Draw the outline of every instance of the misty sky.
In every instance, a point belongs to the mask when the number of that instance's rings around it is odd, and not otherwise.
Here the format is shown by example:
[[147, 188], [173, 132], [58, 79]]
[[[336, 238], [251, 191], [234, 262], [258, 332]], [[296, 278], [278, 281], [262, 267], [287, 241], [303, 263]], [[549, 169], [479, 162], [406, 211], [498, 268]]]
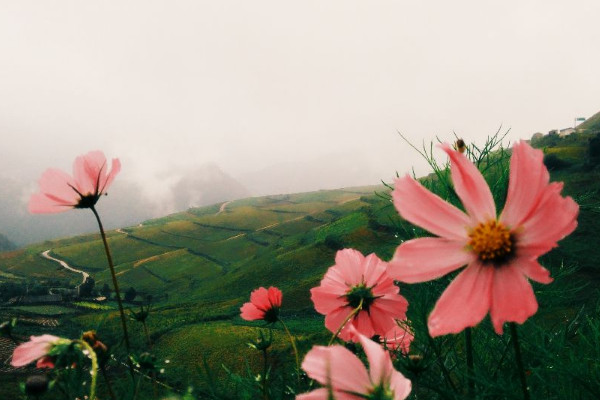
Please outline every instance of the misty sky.
[[[283, 162], [322, 168], [324, 175], [331, 168], [357, 167], [340, 178], [340, 185], [373, 183], [408, 170], [417, 158], [397, 134], [398, 130], [416, 143], [436, 137], [451, 139], [453, 131], [468, 141], [477, 141], [503, 127], [511, 128], [510, 139], [528, 138], [535, 132], [571, 126], [575, 117], [588, 117], [600, 110], [599, 0], [545, 1], [284, 1], [280, 0], [150, 1], [0, 1], [0, 161], [2, 174], [37, 179], [42, 170], [52, 165], [69, 170], [75, 156], [93, 149], [103, 149], [108, 157], [121, 157], [124, 175], [157, 185], [171, 171], [213, 161], [237, 180]], [[314, 175], [314, 189], [320, 188], [319, 174]]]

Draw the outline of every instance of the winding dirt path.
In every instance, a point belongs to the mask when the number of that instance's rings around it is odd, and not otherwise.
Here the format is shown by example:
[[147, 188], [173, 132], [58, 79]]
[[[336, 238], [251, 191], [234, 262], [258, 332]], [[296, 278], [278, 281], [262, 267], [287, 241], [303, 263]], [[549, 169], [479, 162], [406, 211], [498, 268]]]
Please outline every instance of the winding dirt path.
[[41, 256], [52, 261], [54, 261], [58, 263], [63, 267], [68, 270], [77, 273], [82, 274], [83, 280], [82, 278], [82, 283], [85, 283], [86, 279], [90, 276], [87, 272], [76, 269], [70, 266], [65, 262], [59, 259], [53, 257], [48, 254], [52, 250], [50, 249], [41, 253]]

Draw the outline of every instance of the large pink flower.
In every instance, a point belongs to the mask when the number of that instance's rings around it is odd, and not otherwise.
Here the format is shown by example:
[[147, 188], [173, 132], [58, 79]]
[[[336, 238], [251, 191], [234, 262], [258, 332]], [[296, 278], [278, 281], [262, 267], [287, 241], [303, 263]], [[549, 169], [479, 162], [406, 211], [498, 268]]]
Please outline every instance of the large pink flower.
[[339, 333], [339, 337], [346, 341], [350, 339], [349, 328], [352, 324], [361, 333], [369, 337], [376, 335], [384, 335], [396, 325], [396, 320], [405, 320], [408, 303], [404, 297], [398, 294], [399, 289], [387, 274], [386, 269], [387, 264], [378, 258], [374, 253], [364, 257], [359, 251], [352, 249], [345, 249], [337, 252], [335, 260], [336, 264], [329, 268], [321, 282], [320, 286], [311, 289], [311, 298], [318, 312], [325, 315], [325, 325], [332, 332], [337, 332], [347, 318], [361, 305], [361, 310], [349, 321]]
[[411, 390], [411, 382], [400, 373], [394, 369], [389, 353], [382, 349], [380, 345], [370, 340], [363, 335], [356, 334], [367, 356], [370, 370], [368, 372], [357, 356], [341, 345], [335, 345], [330, 347], [316, 346], [309, 351], [302, 364], [302, 368], [306, 371], [309, 377], [317, 381], [326, 387], [305, 394], [297, 395], [296, 400], [327, 400], [331, 398], [338, 400], [357, 400], [371, 398], [394, 400], [401, 400], [406, 398]]
[[437, 302], [428, 320], [429, 333], [433, 336], [460, 332], [463, 328], [477, 325], [489, 311], [496, 333], [502, 334], [504, 321], [522, 323], [537, 311], [538, 305], [529, 279], [546, 284], [552, 281], [548, 271], [537, 262], [537, 258], [557, 246], [557, 242], [573, 231], [577, 224], [578, 205], [569, 197], [561, 197], [562, 183], [549, 183], [549, 174], [543, 163], [543, 153], [522, 142], [513, 145], [507, 198], [504, 209], [498, 218], [491, 191], [480, 172], [465, 156], [446, 145], [441, 146], [451, 159], [451, 174], [455, 190], [465, 208], [466, 214], [428, 191], [409, 176], [397, 179], [393, 193], [394, 204], [402, 217], [438, 236], [411, 240], [401, 244], [389, 264], [388, 273], [396, 279], [408, 283], [422, 282], [438, 278], [463, 266], [468, 265], [448, 287]]
[[279, 311], [282, 301], [282, 293], [277, 287], [269, 287], [268, 291], [263, 286], [251, 292], [250, 302], [245, 303], [240, 309], [242, 318], [246, 320], [264, 320], [269, 323], [273, 323], [277, 321], [279, 316]]
[[14, 367], [21, 367], [39, 359], [37, 366], [40, 368], [45, 367], [52, 367], [53, 365], [46, 356], [55, 344], [62, 340], [61, 338], [51, 335], [45, 334], [40, 336], [31, 336], [29, 341], [21, 344], [15, 348], [12, 357], [11, 365]]
[[100, 151], [92, 151], [75, 159], [73, 166], [73, 177], [61, 170], [52, 168], [45, 171], [39, 181], [40, 192], [32, 195], [29, 202], [29, 212], [34, 213], [58, 213], [74, 208], [90, 208], [94, 206], [100, 197], [110, 185], [121, 168], [119, 159], [112, 159], [112, 168], [109, 172], [105, 155]]

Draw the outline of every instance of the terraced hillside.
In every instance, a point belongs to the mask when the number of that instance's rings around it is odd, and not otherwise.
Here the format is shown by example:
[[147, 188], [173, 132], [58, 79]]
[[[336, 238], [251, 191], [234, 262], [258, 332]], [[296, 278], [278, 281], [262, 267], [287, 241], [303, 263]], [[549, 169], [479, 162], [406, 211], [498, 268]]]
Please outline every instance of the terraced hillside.
[[[283, 314], [298, 337], [300, 348], [306, 350], [315, 340], [326, 341], [321, 317], [313, 310], [309, 290], [318, 284], [339, 249], [352, 246], [366, 254], [374, 252], [384, 259], [389, 259], [400, 241], [414, 235], [413, 228], [401, 220], [385, 195], [389, 190], [383, 186], [365, 187], [246, 199], [194, 209], [109, 232], [109, 241], [122, 291], [133, 288], [137, 294], [136, 302], [152, 296], [153, 309], [148, 322], [153, 350], [160, 358], [172, 360], [166, 371], [168, 381], [181, 388], [188, 384], [202, 385], [208, 377], [201, 371], [202, 359], [214, 367], [216, 376], [223, 376], [222, 363], [238, 371], [245, 369], [246, 359], [252, 366], [259, 362], [245, 344], [255, 338], [254, 324], [239, 319], [239, 308], [248, 298], [250, 291], [260, 286], [277, 285], [284, 293]], [[551, 168], [553, 179], [565, 181], [565, 191], [581, 204], [578, 230], [543, 260], [548, 265], [574, 265], [580, 267], [578, 275], [594, 285], [600, 282], [596, 260], [600, 258], [598, 240], [600, 205], [600, 169], [588, 155], [589, 133], [579, 133], [565, 139], [544, 137], [538, 146], [562, 162]], [[49, 241], [17, 251], [0, 253], [0, 284], [74, 287], [81, 283], [81, 276], [39, 255], [44, 251], [93, 277], [96, 291], [111, 283], [102, 244], [97, 233], [71, 238]], [[108, 343], [118, 346], [119, 328], [115, 304], [110, 300], [101, 304], [71, 300], [55, 305], [5, 305], [1, 316], [17, 315], [30, 318], [34, 315], [58, 321], [56, 326], [44, 326], [45, 332], [74, 337], [87, 329], [96, 329]], [[142, 326], [132, 321], [130, 325], [135, 347], [144, 349], [146, 340]], [[275, 346], [277, 351], [290, 352], [284, 339]], [[125, 307], [135, 311], [139, 305], [129, 302]], [[24, 324], [22, 334], [31, 334]], [[276, 338], [284, 336], [277, 327]]]

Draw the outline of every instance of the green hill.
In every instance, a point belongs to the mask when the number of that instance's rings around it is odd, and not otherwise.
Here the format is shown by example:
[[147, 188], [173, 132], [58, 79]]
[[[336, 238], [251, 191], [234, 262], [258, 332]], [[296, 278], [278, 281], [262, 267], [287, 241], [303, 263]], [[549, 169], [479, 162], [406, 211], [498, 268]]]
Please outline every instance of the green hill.
[[[122, 291], [133, 287], [138, 294], [137, 302], [152, 296], [153, 311], [148, 322], [154, 349], [161, 359], [177, 360], [166, 371], [170, 382], [181, 387], [189, 383], [203, 384], [205, 377], [198, 369], [202, 359], [217, 367], [217, 376], [224, 373], [218, 366], [223, 363], [235, 369], [244, 369], [244, 359], [254, 365], [260, 361], [246, 347], [256, 333], [248, 326], [258, 326], [239, 319], [239, 308], [248, 298], [251, 291], [260, 286], [278, 286], [284, 293], [283, 312], [298, 335], [301, 348], [306, 347], [317, 338], [324, 339], [322, 317], [313, 310], [309, 290], [318, 284], [327, 268], [333, 264], [336, 251], [350, 246], [366, 254], [375, 252], [383, 259], [389, 259], [401, 240], [413, 236], [413, 228], [401, 220], [385, 194], [390, 190], [383, 185], [306, 193], [251, 198], [194, 209], [145, 222], [141, 225], [109, 232], [109, 241]], [[552, 179], [565, 181], [565, 193], [574, 197], [581, 206], [578, 229], [543, 260], [553, 265], [576, 265], [579, 269], [579, 277], [597, 285], [600, 281], [598, 235], [600, 228], [600, 170], [590, 165], [586, 158], [587, 134], [577, 133], [563, 139], [556, 139], [548, 146], [543, 137], [541, 147], [566, 163], [552, 170]], [[51, 250], [51, 255], [91, 274], [98, 290], [111, 281], [99, 235], [86, 235], [65, 239], [48, 241], [15, 251], [0, 253], [0, 285], [4, 302], [26, 285], [42, 293], [52, 287], [73, 287], [81, 282], [81, 276], [39, 256], [43, 251]], [[85, 329], [95, 328], [108, 343], [116, 344], [120, 329], [114, 302], [108, 301], [101, 306], [86, 302], [1, 308], [1, 316], [50, 316], [59, 322], [53, 333], [76, 336]], [[145, 340], [142, 327], [131, 322], [134, 342], [142, 348]], [[46, 332], [47, 328], [31, 324], [31, 332]], [[126, 306], [134, 311], [138, 306], [132, 303]]]
[[577, 130], [582, 132], [591, 133], [599, 133], [600, 131], [600, 112], [598, 112], [579, 125], [577, 126]]

